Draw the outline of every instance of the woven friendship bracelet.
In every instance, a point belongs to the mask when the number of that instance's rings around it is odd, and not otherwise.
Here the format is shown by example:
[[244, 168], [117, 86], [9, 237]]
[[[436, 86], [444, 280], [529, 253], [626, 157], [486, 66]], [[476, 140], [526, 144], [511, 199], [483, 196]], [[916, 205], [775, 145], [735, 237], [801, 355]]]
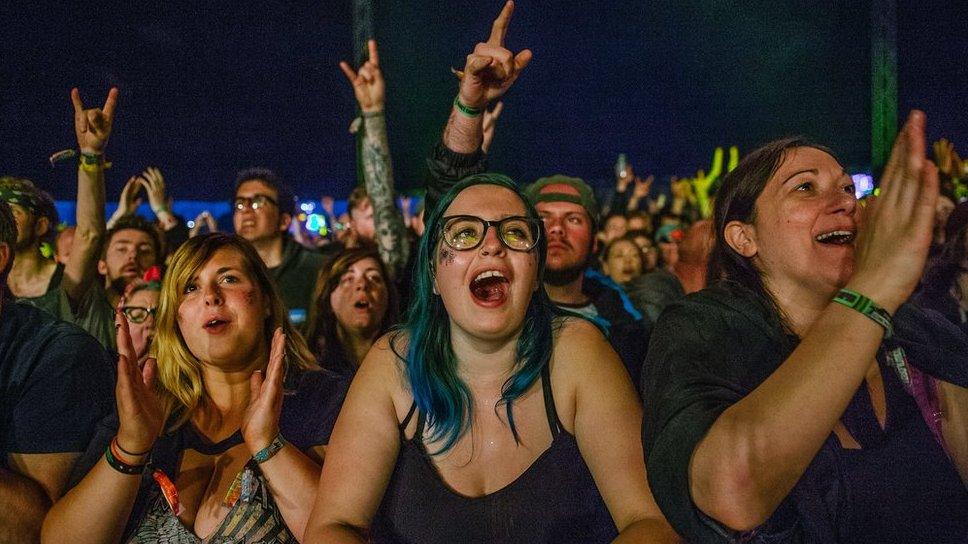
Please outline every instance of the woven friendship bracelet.
[[869, 298], [857, 292], [847, 289], [841, 289], [833, 300], [835, 302], [859, 312], [883, 327], [885, 331], [885, 338], [891, 338], [893, 335], [893, 325], [891, 319], [891, 315], [885, 310], [877, 305]]

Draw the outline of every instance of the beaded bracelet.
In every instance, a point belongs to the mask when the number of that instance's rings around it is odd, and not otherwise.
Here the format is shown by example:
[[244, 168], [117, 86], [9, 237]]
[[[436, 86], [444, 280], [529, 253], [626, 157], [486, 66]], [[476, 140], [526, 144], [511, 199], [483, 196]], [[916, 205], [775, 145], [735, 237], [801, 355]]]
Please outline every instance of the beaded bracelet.
[[280, 432], [268, 446], [255, 453], [252, 457], [258, 464], [264, 463], [276, 454], [280, 450], [284, 447], [287, 442], [285, 441]]
[[461, 102], [459, 96], [455, 96], [454, 103], [454, 107], [461, 113], [468, 117], [476, 117], [480, 116], [484, 112], [484, 108], [474, 108], [466, 105]]
[[874, 303], [871, 299], [855, 291], [847, 289], [841, 289], [832, 301], [859, 312], [875, 322], [883, 328], [885, 332], [885, 338], [891, 338], [893, 335], [893, 325], [891, 319], [891, 315], [885, 310]]

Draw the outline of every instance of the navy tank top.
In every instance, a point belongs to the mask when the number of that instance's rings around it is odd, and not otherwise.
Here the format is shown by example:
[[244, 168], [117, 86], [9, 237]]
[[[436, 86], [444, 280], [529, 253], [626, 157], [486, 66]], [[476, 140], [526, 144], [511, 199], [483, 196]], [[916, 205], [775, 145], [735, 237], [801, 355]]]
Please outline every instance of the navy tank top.
[[456, 492], [443, 481], [422, 441], [425, 424], [424, 414], [417, 411], [417, 424], [413, 439], [406, 439], [403, 433], [417, 409], [413, 405], [400, 427], [401, 447], [395, 468], [370, 532], [371, 541], [378, 544], [527, 543], [610, 543], [617, 535], [616, 527], [580, 453], [574, 436], [565, 431], [558, 418], [551, 389], [548, 365], [544, 366], [541, 377], [546, 414], [553, 438], [549, 447], [516, 479], [506, 486], [490, 494], [478, 497], [467, 497]]

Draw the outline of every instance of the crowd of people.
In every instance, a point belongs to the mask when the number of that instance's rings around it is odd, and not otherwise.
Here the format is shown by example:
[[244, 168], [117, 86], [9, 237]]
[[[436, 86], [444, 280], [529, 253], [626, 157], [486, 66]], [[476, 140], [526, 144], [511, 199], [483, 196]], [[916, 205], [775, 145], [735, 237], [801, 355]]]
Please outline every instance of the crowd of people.
[[[532, 51], [511, 52], [504, 44], [514, 5], [508, 0], [487, 37], [468, 55], [441, 138], [428, 157], [429, 178], [420, 209], [397, 208], [384, 109], [386, 90], [375, 41], [361, 67], [340, 64], [359, 106], [361, 185], [350, 195], [347, 217], [333, 217], [333, 198], [321, 199], [333, 229], [331, 239], [313, 239], [298, 226], [295, 196], [280, 177], [266, 167], [240, 170], [231, 197], [234, 233], [221, 233], [211, 215], [197, 217], [193, 227], [173, 214], [162, 171], [152, 166], [126, 182], [115, 215], [105, 218], [105, 152], [123, 99], [112, 88], [101, 107], [87, 107], [76, 88], [71, 92], [78, 149], [76, 227], [62, 228], [52, 199], [37, 182], [7, 176], [0, 186], [0, 542], [303, 542], [446, 543], [459, 542], [921, 542], [968, 542], [968, 205], [964, 182], [968, 170], [950, 142], [939, 141], [929, 161], [923, 112], [912, 111], [899, 134], [875, 196], [858, 199], [852, 179], [831, 149], [797, 137], [770, 142], [746, 154], [717, 148], [709, 171], [672, 181], [663, 195], [621, 160], [613, 187], [601, 195], [580, 178], [555, 173], [522, 184], [487, 169], [488, 151], [505, 94], [532, 61]], [[144, 193], [156, 217], [135, 214]]]

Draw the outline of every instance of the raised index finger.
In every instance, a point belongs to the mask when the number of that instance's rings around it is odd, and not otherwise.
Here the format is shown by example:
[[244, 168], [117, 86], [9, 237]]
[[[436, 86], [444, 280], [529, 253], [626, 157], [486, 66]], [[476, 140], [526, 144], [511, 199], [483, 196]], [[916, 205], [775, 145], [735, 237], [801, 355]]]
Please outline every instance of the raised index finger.
[[110, 119], [113, 119], [117, 103], [118, 91], [117, 87], [112, 87], [108, 94], [107, 98], [104, 105], [102, 109], [103, 113]]
[[514, 9], [514, 1], [508, 0], [504, 6], [501, 12], [495, 20], [492, 26], [491, 34], [487, 42], [489, 45], [493, 45], [503, 47], [504, 41], [509, 23]]

